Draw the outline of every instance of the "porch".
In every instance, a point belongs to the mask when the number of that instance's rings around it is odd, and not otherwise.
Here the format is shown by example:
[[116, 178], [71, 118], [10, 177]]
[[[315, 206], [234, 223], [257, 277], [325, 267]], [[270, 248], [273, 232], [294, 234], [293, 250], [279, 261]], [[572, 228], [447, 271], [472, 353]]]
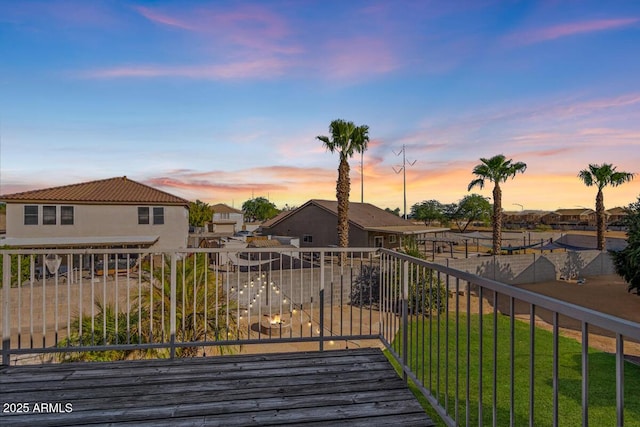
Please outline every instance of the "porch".
[[[208, 248], [157, 254], [142, 250], [1, 250], [3, 271], [1, 296], [3, 341], [0, 385], [34, 409], [36, 402], [57, 413], [39, 414], [54, 425], [62, 425], [60, 415], [74, 423], [141, 423], [133, 417], [181, 417], [186, 424], [266, 424], [303, 423], [306, 416], [310, 425], [339, 417], [357, 425], [364, 416], [377, 417], [363, 421], [364, 425], [398, 422], [400, 413], [416, 415], [406, 384], [410, 380], [447, 425], [554, 425], [570, 423], [585, 425], [635, 425], [640, 419], [640, 408], [635, 397], [640, 386], [640, 370], [625, 361], [625, 355], [640, 353], [640, 324], [385, 249], [360, 248], [268, 249], [225, 250]], [[79, 271], [78, 277], [36, 277], [35, 270], [52, 253], [63, 258], [68, 271]], [[97, 276], [94, 262], [116, 256], [141, 259], [136, 271], [116, 269], [115, 274]], [[380, 350], [338, 351], [373, 339], [401, 369], [405, 396], [395, 401], [397, 376]], [[610, 355], [594, 351], [589, 344], [594, 334], [609, 337], [615, 343]], [[1, 415], [26, 425], [41, 424], [30, 415]], [[566, 328], [577, 332], [578, 340], [565, 340]], [[41, 360], [66, 363], [19, 366]], [[420, 425], [430, 422], [423, 414], [414, 420]], [[234, 356], [208, 356], [240, 351], [246, 354]], [[264, 348], [286, 354], [264, 355]], [[121, 360], [84, 364], [77, 361]], [[73, 411], [60, 414], [69, 402]], [[145, 356], [157, 360], [130, 361]], [[247, 416], [231, 415], [236, 409]], [[547, 324], [549, 332], [537, 326]]]
[[[393, 423], [404, 426], [429, 426], [433, 424], [416, 399], [379, 349], [365, 349], [256, 355], [244, 355], [97, 363], [52, 364], [36, 366], [13, 366], [5, 368], [0, 377], [0, 387], [3, 391], [3, 405], [10, 411], [0, 414], [0, 424], [16, 426], [69, 426], [93, 424], [107, 424], [149, 426], [205, 426], [286, 425], [367, 426]], [[29, 413], [15, 413], [19, 408]]]

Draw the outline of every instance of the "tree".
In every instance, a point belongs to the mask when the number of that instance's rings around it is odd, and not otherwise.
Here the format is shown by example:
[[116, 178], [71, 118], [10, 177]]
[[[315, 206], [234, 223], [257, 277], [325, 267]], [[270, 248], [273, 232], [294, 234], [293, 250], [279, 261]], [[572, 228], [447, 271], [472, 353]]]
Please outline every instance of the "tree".
[[[197, 253], [176, 262], [176, 342], [222, 341], [239, 339], [241, 332], [235, 314], [237, 310], [237, 301], [228, 298], [217, 274], [208, 270], [208, 253]], [[171, 267], [170, 258], [166, 256], [164, 265], [154, 269], [152, 285], [143, 290], [138, 302], [142, 310], [142, 327], [140, 332], [150, 342], [167, 342], [170, 338], [169, 334], [171, 321], [169, 308], [171, 303]], [[198, 347], [186, 346], [176, 348], [176, 357], [192, 357], [197, 355]], [[234, 352], [236, 348], [219, 345], [216, 349], [220, 354]], [[168, 350], [158, 350], [158, 356], [169, 356]]]
[[464, 197], [459, 201], [457, 210], [454, 221], [461, 232], [465, 232], [469, 225], [470, 224], [476, 221], [487, 221], [491, 216], [491, 204], [486, 198], [478, 194], [472, 194]]
[[598, 190], [596, 197], [597, 238], [597, 248], [601, 251], [605, 249], [605, 241], [606, 219], [603, 193], [603, 189], [607, 186], [615, 187], [633, 179], [634, 174], [626, 172], [617, 172], [613, 165], [607, 163], [600, 165], [590, 163], [588, 169], [581, 170], [577, 175], [587, 187], [596, 186]]
[[414, 218], [423, 221], [426, 226], [430, 226], [433, 221], [442, 221], [444, 218], [444, 212], [443, 214], [444, 206], [439, 201], [435, 200], [427, 200], [422, 202], [414, 204], [411, 208], [410, 214]]
[[274, 217], [280, 212], [274, 204], [264, 197], [259, 197], [251, 199], [244, 202], [241, 209], [243, 210], [245, 219], [251, 222], [258, 221], [264, 221]]
[[212, 220], [213, 211], [211, 206], [207, 203], [203, 202], [197, 199], [196, 202], [190, 202], [189, 207], [189, 222], [191, 226], [198, 227], [203, 227], [207, 222]]
[[315, 137], [323, 143], [324, 147], [332, 153], [338, 152], [340, 159], [338, 170], [338, 177], [336, 187], [338, 221], [337, 230], [339, 247], [348, 247], [349, 243], [348, 232], [348, 214], [349, 204], [350, 182], [349, 174], [350, 168], [348, 161], [355, 153], [361, 153], [366, 150], [369, 141], [369, 137], [368, 133], [369, 129], [368, 125], [357, 126], [352, 122], [348, 122], [341, 119], [331, 121], [329, 128], [332, 137], [322, 136]]
[[521, 162], [512, 163], [511, 159], [507, 160], [504, 155], [500, 154], [488, 159], [484, 158], [479, 159], [482, 163], [475, 166], [472, 173], [477, 176], [468, 186], [468, 191], [478, 185], [480, 189], [484, 188], [485, 179], [494, 183], [493, 194], [493, 212], [492, 216], [493, 234], [493, 254], [499, 254], [501, 250], [502, 220], [502, 191], [500, 185], [501, 182], [505, 182], [510, 178], [514, 178], [517, 173], [524, 173], [527, 167], [525, 163]]
[[[58, 346], [62, 348], [94, 345], [107, 347], [111, 345], [169, 343], [171, 322], [171, 259], [166, 256], [165, 263], [154, 267], [150, 279], [129, 311], [116, 311], [113, 304], [96, 302], [97, 311], [94, 317], [86, 314], [78, 315], [72, 320], [68, 338], [64, 339]], [[239, 339], [243, 333], [237, 321], [237, 301], [228, 298], [217, 274], [208, 269], [207, 253], [197, 253], [176, 262], [176, 342], [222, 341]], [[118, 350], [67, 352], [57, 355], [60, 361], [104, 361], [151, 357], [169, 357], [170, 351], [165, 348], [143, 350]], [[192, 357], [198, 355], [198, 347], [192, 346], [176, 347], [176, 357]], [[234, 352], [236, 348], [232, 346], [216, 346], [213, 351], [221, 354]]]
[[634, 292], [640, 296], [640, 195], [637, 202], [630, 204], [627, 209], [627, 215], [622, 222], [627, 228], [628, 239], [627, 237], [627, 248], [617, 252], [612, 252], [616, 272], [625, 279], [629, 285], [628, 288], [629, 292]]
[[385, 207], [385, 211], [390, 213], [394, 214], [394, 215], [399, 217], [400, 215], [400, 208], [398, 207], [392, 210], [392, 209], [387, 207], [386, 209]]

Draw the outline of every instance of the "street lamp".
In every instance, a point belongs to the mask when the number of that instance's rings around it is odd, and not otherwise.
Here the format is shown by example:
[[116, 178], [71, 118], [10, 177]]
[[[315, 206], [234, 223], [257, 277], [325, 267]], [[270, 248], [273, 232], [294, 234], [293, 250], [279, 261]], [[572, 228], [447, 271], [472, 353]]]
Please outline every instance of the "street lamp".
[[525, 210], [524, 209], [523, 205], [518, 203], [513, 203], [513, 205], [516, 205], [521, 207], [521, 211]]

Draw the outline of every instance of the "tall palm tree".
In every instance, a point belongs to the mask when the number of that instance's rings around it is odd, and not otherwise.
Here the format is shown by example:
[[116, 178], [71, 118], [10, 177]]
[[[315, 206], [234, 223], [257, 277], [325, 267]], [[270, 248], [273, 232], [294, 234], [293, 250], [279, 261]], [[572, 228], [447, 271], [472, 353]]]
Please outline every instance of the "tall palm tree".
[[322, 141], [324, 146], [332, 153], [338, 152], [340, 156], [336, 189], [338, 220], [337, 230], [339, 247], [348, 247], [349, 243], [348, 232], [348, 216], [350, 185], [350, 180], [349, 176], [350, 168], [348, 161], [356, 152], [361, 153], [365, 151], [369, 141], [369, 137], [368, 133], [369, 129], [368, 125], [357, 126], [352, 122], [337, 119], [332, 121], [329, 128], [332, 137], [322, 136], [317, 136], [318, 140]]
[[605, 238], [606, 220], [603, 193], [604, 187], [609, 186], [614, 187], [633, 180], [634, 174], [627, 172], [617, 172], [615, 167], [611, 164], [601, 164], [603, 165], [589, 164], [589, 168], [580, 171], [578, 176], [586, 186], [596, 186], [598, 190], [596, 198], [597, 238], [597, 248], [601, 251], [605, 249]]
[[493, 194], [493, 212], [492, 216], [493, 232], [493, 254], [499, 254], [501, 249], [502, 211], [502, 191], [500, 185], [501, 182], [505, 182], [510, 178], [514, 178], [517, 173], [524, 173], [527, 166], [525, 163], [521, 162], [512, 163], [511, 159], [507, 160], [504, 155], [500, 154], [488, 159], [480, 158], [481, 163], [475, 166], [472, 173], [478, 177], [468, 185], [468, 191], [477, 186], [483, 189], [486, 179], [494, 183]]

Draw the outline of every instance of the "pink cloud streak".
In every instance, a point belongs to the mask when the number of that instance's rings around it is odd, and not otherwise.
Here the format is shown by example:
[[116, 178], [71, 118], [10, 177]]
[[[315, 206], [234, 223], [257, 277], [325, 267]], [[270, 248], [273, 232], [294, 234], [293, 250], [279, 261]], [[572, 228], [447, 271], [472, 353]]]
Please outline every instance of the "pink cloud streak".
[[247, 78], [270, 78], [282, 75], [287, 65], [284, 61], [274, 58], [264, 58], [238, 62], [233, 62], [225, 64], [191, 66], [168, 66], [150, 65], [115, 67], [88, 71], [80, 74], [84, 78], [102, 79], [119, 78], [145, 78], [178, 77], [194, 79], [229, 80]]
[[519, 32], [508, 36], [507, 40], [515, 44], [525, 45], [537, 43], [574, 35], [608, 30], [625, 27], [640, 22], [640, 18], [623, 18], [619, 19], [605, 19], [579, 22], [562, 24], [544, 28]]

